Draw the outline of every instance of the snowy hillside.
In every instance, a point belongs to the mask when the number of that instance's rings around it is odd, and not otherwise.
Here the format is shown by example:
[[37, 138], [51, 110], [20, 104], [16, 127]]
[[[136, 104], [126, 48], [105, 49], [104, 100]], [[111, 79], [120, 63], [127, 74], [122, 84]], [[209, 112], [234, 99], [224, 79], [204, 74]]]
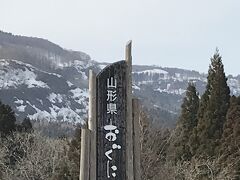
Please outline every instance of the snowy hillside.
[[[88, 70], [92, 68], [95, 72], [99, 72], [106, 64], [98, 63], [94, 61], [87, 61], [75, 60], [69, 63], [59, 64], [58, 68], [54, 68], [50, 71], [46, 71], [18, 60], [12, 60], [0, 59], [0, 98], [3, 102], [12, 106], [17, 115], [17, 117], [21, 119], [27, 116], [33, 119], [52, 121], [59, 121], [78, 122], [83, 123], [87, 117], [88, 97]], [[133, 66], [133, 91], [135, 96], [139, 98], [155, 120], [167, 125], [174, 123], [178, 115], [186, 87], [189, 81], [195, 82], [200, 93], [204, 91], [206, 84], [206, 75], [186, 70], [180, 70], [150, 66]], [[228, 82], [233, 94], [240, 95], [240, 82], [239, 78], [229, 77]]]
[[[195, 71], [191, 71], [182, 69], [172, 68], [166, 68], [155, 66], [133, 66], [133, 88], [135, 96], [141, 99], [146, 108], [147, 108], [155, 121], [160, 121], [167, 125], [174, 123], [180, 111], [181, 104], [189, 81], [194, 82], [200, 94], [204, 92], [206, 85], [207, 79], [206, 75]], [[235, 95], [240, 95], [240, 81], [239, 77], [228, 76], [228, 84], [231, 90], [231, 93]]]
[[[0, 99], [8, 104], [12, 106], [16, 113], [19, 118], [23, 118], [27, 116], [33, 119], [48, 120], [58, 120], [63, 121], [78, 122], [82, 123], [86, 117], [87, 113], [88, 99], [88, 90], [84, 88], [80, 88], [75, 86], [69, 81], [65, 79], [59, 74], [46, 72], [38, 69], [31, 65], [15, 60], [8, 60], [0, 59]], [[86, 76], [86, 75], [82, 77], [86, 80]]]
[[[59, 121], [78, 122], [83, 123], [87, 116], [88, 98], [88, 77], [89, 69], [98, 72], [105, 67], [109, 63], [99, 63], [92, 60], [88, 54], [78, 51], [67, 50], [45, 39], [21, 36], [17, 36], [0, 31], [0, 100], [12, 107], [16, 113], [18, 119], [22, 119], [27, 116], [33, 119], [52, 121]], [[135, 97], [139, 98], [154, 120], [158, 123], [169, 126], [174, 124], [179, 113], [183, 97], [189, 81], [194, 82], [200, 94], [204, 92], [207, 80], [206, 75], [199, 72], [175, 68], [169, 68], [157, 66], [151, 66], [135, 65], [133, 68], [133, 92]], [[232, 94], [240, 95], [240, 76], [237, 77], [229, 76], [228, 81]]]
[[[194, 82], [197, 86], [197, 87], [201, 94], [204, 91], [207, 80], [207, 79], [206, 75], [198, 73], [199, 74], [192, 75], [185, 70], [185, 73], [170, 73], [162, 68], [157, 68], [159, 69], [153, 68], [155, 69], [149, 69], [141, 71], [135, 71], [133, 72], [134, 82], [134, 88], [139, 90], [140, 86], [148, 84], [157, 86], [154, 89], [154, 91], [164, 92], [169, 94], [173, 94], [184, 95], [186, 87], [184, 87], [182, 83], [187, 82]], [[240, 80], [236, 78], [232, 77], [228, 77], [228, 84], [231, 90], [232, 94], [239, 95], [240, 93]]]

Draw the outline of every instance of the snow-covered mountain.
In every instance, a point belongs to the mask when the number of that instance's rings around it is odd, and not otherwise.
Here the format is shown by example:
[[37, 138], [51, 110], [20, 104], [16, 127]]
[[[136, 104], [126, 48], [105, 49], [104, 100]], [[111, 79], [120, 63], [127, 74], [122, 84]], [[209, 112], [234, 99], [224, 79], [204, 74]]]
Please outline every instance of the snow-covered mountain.
[[[150, 85], [154, 85], [154, 91], [164, 92], [170, 94], [174, 94], [183, 95], [185, 92], [186, 87], [183, 86], [183, 84], [187, 84], [189, 82], [193, 82], [196, 84], [198, 91], [199, 91], [201, 95], [205, 89], [205, 87], [207, 80], [207, 75], [202, 73], [201, 75], [199, 72], [173, 68], [164, 68], [153, 66], [145, 66], [144, 70], [137, 70], [136, 71], [137, 67], [133, 73], [135, 85], [134, 88], [139, 90], [140, 86], [150, 84]], [[229, 76], [228, 79], [228, 84], [231, 90], [232, 94], [239, 95], [240, 93], [240, 78], [238, 77]], [[144, 67], [143, 65], [142, 68]]]
[[[0, 99], [2, 102], [10, 105], [16, 113], [18, 119], [22, 119], [27, 116], [33, 119], [52, 121], [83, 122], [87, 118], [88, 100], [88, 75], [89, 69], [93, 69], [97, 73], [108, 64], [95, 62], [86, 53], [66, 50], [46, 40], [37, 38], [31, 38], [19, 36], [14, 36], [8, 33], [0, 32]], [[174, 124], [179, 113], [180, 108], [189, 80], [195, 83], [200, 94], [204, 91], [207, 82], [206, 75], [195, 71], [173, 68], [165, 68], [157, 66], [141, 66], [137, 65], [133, 67], [133, 94], [140, 99], [152, 118], [160, 124], [170, 126]], [[228, 81], [232, 94], [240, 95], [240, 76], [234, 77], [229, 75]]]
[[[17, 60], [12, 60], [0, 59], [0, 99], [5, 103], [9, 104], [13, 108], [16, 113], [17, 117], [21, 119], [27, 116], [33, 119], [57, 120], [66, 121], [77, 122], [81, 122], [85, 119], [87, 114], [88, 96], [88, 91], [84, 85], [81, 88], [76, 86], [60, 74], [48, 72], [39, 69], [29, 64], [27, 64]], [[79, 81], [86, 81], [87, 76], [84, 73], [82, 68], [81, 74], [82, 76], [79, 75]], [[64, 74], [64, 69], [62, 69], [62, 73]]]
[[[55, 68], [50, 71], [46, 71], [24, 62], [18, 60], [0, 59], [0, 99], [5, 103], [9, 104], [14, 110], [18, 118], [21, 119], [27, 116], [33, 119], [60, 121], [82, 122], [87, 118], [88, 96], [88, 73], [89, 69], [94, 69], [97, 73], [106, 65], [92, 61], [86, 61], [76, 60], [67, 64], [60, 64], [59, 68]], [[185, 93], [185, 90], [189, 81], [195, 82], [200, 93], [204, 91], [206, 83], [206, 75], [193, 71], [184, 70], [169, 68], [164, 68], [153, 66], [133, 66], [133, 89], [134, 95], [140, 99], [153, 117], [155, 121], [159, 121], [167, 125], [173, 124], [179, 112], [181, 103]], [[240, 79], [236, 77], [229, 77], [228, 83], [233, 94], [240, 95]]]
[[[149, 110], [156, 122], [160, 120], [168, 125], [172, 123], [176, 118], [180, 111], [182, 100], [185, 94], [185, 91], [190, 81], [195, 83], [198, 91], [201, 95], [204, 91], [206, 86], [207, 80], [207, 75], [199, 72], [175, 68], [165, 68], [157, 66], [133, 66], [133, 87], [135, 96], [141, 98], [145, 105]], [[240, 76], [234, 77], [230, 75], [228, 78], [228, 84], [231, 90], [231, 93], [235, 95], [240, 95]]]
[[91, 61], [90, 56], [85, 53], [81, 52], [64, 49], [57, 45], [44, 39], [31, 37], [18, 36], [0, 31], [0, 99], [2, 102], [11, 106], [20, 120], [27, 116], [33, 119], [52, 121], [61, 121], [78, 122], [83, 123], [87, 116], [88, 96], [88, 83], [87, 79], [89, 69], [95, 69], [97, 72], [96, 66], [94, 61]]

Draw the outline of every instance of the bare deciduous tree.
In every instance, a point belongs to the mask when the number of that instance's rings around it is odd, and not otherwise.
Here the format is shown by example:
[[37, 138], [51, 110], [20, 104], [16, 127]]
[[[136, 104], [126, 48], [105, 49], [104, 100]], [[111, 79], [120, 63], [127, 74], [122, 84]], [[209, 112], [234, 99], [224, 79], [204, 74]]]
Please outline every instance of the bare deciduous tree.
[[[66, 140], [56, 139], [52, 139], [45, 137], [41, 136], [39, 133], [23, 134], [18, 133], [14, 133], [14, 135], [9, 137], [3, 141], [0, 150], [0, 165], [2, 174], [2, 178], [7, 180], [11, 179], [18, 180], [30, 180], [34, 179], [43, 180], [50, 179], [55, 173], [55, 172], [59, 167], [60, 163], [66, 156], [66, 148], [68, 148]], [[11, 158], [16, 161], [14, 165], [11, 165]], [[10, 156], [10, 158], [6, 158]]]

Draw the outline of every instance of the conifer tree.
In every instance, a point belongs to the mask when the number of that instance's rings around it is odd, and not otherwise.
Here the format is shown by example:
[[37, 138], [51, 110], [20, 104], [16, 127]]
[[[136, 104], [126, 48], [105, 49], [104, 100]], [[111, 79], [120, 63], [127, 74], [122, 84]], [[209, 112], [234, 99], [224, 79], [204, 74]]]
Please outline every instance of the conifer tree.
[[25, 132], [29, 133], [32, 132], [33, 129], [31, 121], [28, 117], [26, 119], [25, 117], [21, 124], [22, 131]]
[[197, 93], [195, 85], [193, 83], [189, 83], [186, 93], [186, 97], [183, 99], [183, 103], [181, 107], [182, 108], [178, 123], [177, 122], [177, 127], [175, 131], [174, 146], [174, 153], [175, 153], [174, 157], [175, 161], [180, 160], [190, 160], [192, 156], [190, 150], [189, 142], [189, 138], [191, 135], [193, 130], [197, 125], [197, 114], [199, 106], [199, 100], [198, 93]]
[[15, 124], [16, 120], [14, 113], [11, 108], [10, 106], [3, 104], [0, 101], [0, 136], [4, 137], [4, 136], [8, 135], [15, 130], [16, 126]]
[[227, 79], [224, 72], [224, 67], [222, 62], [222, 58], [217, 49], [216, 52], [211, 59], [211, 63], [209, 67], [207, 82], [206, 90], [201, 99], [198, 114], [198, 124], [196, 129], [194, 133], [195, 135], [195, 140], [192, 144], [193, 150], [199, 155], [204, 155], [213, 156], [217, 146], [219, 145], [219, 141], [222, 135], [223, 130], [223, 126], [226, 119], [226, 114], [229, 106], [230, 92], [229, 88], [227, 84]]
[[234, 95], [231, 99], [231, 103], [227, 114], [227, 118], [225, 123], [224, 126], [223, 136], [222, 136], [220, 152], [221, 156], [222, 163], [224, 166], [231, 165], [231, 169], [235, 175], [239, 178], [240, 178], [240, 150], [239, 152], [240, 144], [240, 97], [236, 97]]

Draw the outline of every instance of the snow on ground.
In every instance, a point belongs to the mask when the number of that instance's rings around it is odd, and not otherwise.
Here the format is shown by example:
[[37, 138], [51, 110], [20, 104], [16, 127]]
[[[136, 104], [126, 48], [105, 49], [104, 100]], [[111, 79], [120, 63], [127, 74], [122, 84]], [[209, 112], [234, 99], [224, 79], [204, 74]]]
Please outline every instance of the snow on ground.
[[87, 109], [85, 108], [83, 109], [76, 109], [75, 112], [79, 114], [81, 113], [86, 114], [87, 113]]
[[157, 91], [162, 93], [163, 92], [170, 94], [175, 94], [180, 95], [184, 94], [186, 90], [184, 89], [179, 88], [181, 89], [166, 89], [156, 88], [158, 89], [154, 89], [154, 91]]
[[132, 88], [136, 90], [140, 90], [140, 87], [136, 86], [138, 85], [133, 84]]
[[[50, 109], [48, 110], [41, 110], [36, 106], [27, 101], [26, 102], [28, 105], [35, 109], [35, 113], [31, 115], [28, 115], [29, 118], [34, 119], [44, 119], [50, 121], [54, 121], [58, 120], [71, 122], [76, 123], [84, 123], [84, 119], [86, 118], [87, 114], [87, 109], [76, 109], [76, 110], [69, 106], [71, 104], [69, 100], [65, 102], [66, 95], [53, 93], [50, 93], [47, 97], [47, 98], [52, 104], [52, 106], [48, 108]], [[71, 96], [68, 96], [78, 103], [84, 105], [84, 107], [87, 107], [87, 102], [88, 92], [87, 90], [83, 90], [79, 88], [74, 89], [70, 90]], [[16, 108], [19, 110], [20, 112], [26, 108], [22, 106], [22, 105]], [[60, 103], [63, 105], [56, 105], [56, 103]], [[21, 102], [17, 98], [16, 102]]]
[[26, 107], [26, 105], [21, 105], [16, 107], [19, 112], [24, 112]]
[[133, 73], [141, 74], [142, 73], [151, 75], [152, 74], [168, 74], [168, 72], [161, 69], [150, 69], [152, 70], [148, 70], [136, 72]]
[[86, 101], [88, 97], [88, 91], [87, 89], [83, 89], [83, 90], [79, 88], [77, 88], [69, 91], [73, 94], [72, 97], [77, 103], [87, 105], [86, 103], [88, 102]]
[[88, 60], [89, 61], [79, 60], [74, 60], [74, 61], [66, 63], [67, 62], [63, 63], [58, 63], [58, 66], [63, 68], [66, 67], [70, 67], [72, 66], [77, 68], [78, 69], [86, 69], [92, 66], [96, 66], [95, 65], [94, 61]]
[[[5, 89], [13, 88], [17, 88], [20, 85], [27, 85], [28, 88], [35, 88], [33, 87], [42, 88], [49, 88], [49, 86], [45, 83], [39, 80], [36, 80], [37, 76], [36, 74], [25, 67], [23, 71], [23, 69], [11, 69], [10, 66], [6, 66], [5, 67], [6, 63], [5, 61], [4, 66], [0, 66], [0, 88]], [[2, 62], [4, 61], [0, 61]], [[2, 64], [4, 63], [0, 63]]]
[[38, 100], [41, 104], [42, 105], [43, 105], [43, 101], [41, 99], [37, 98], [37, 102]]
[[17, 100], [14, 101], [14, 103], [22, 105], [24, 102], [23, 100], [19, 100], [19, 99], [15, 97]]
[[230, 78], [229, 77], [228, 81], [227, 81], [229, 86], [232, 91], [233, 94], [235, 95], [240, 94], [240, 81], [236, 79]]
[[9, 60], [7, 61], [15, 62], [17, 64], [31, 68], [33, 68], [35, 67], [30, 64], [26, 63], [25, 63], [21, 61], [17, 60]]
[[32, 119], [46, 120], [50, 121], [52, 118], [51, 114], [48, 112], [44, 110], [45, 111], [42, 111], [34, 105], [33, 105], [28, 101], [26, 101], [27, 104], [35, 109], [36, 113], [31, 115], [28, 115], [29, 118]]
[[133, 74], [141, 76], [144, 76], [143, 81], [148, 81], [147, 84], [149, 84], [149, 81], [156, 81], [156, 77], [158, 77], [159, 80], [163, 80], [164, 78], [166, 80], [171, 78], [168, 72], [161, 69], [150, 69], [152, 70], [147, 70], [135, 72], [133, 72]]
[[35, 119], [51, 121], [61, 120], [62, 121], [78, 123], [84, 123], [84, 119], [78, 114], [69, 107], [59, 107], [55, 105], [52, 105], [52, 107], [49, 107], [50, 112], [48, 112], [44, 110], [43, 111], [38, 108], [34, 105], [32, 105], [28, 100], [27, 102], [28, 104], [35, 109], [36, 113], [27, 116], [31, 119]]
[[75, 60], [72, 65], [72, 66], [76, 68], [79, 73], [81, 74], [83, 79], [85, 80], [89, 79], [88, 78], [85, 72], [82, 71], [85, 69], [86, 69], [92, 65], [94, 65], [89, 62], [82, 61], [76, 60]]
[[63, 121], [75, 122], [79, 122], [79, 123], [83, 122], [83, 119], [75, 112], [71, 109], [67, 108], [61, 108], [58, 112], [58, 116], [62, 118], [60, 119], [63, 119]]
[[0, 59], [0, 66], [4, 67], [2, 66], [8, 66], [9, 64], [10, 63], [6, 61], [8, 60], [2, 59]]
[[101, 70], [105, 68], [107, 65], [99, 64], [101, 65], [98, 65]]
[[[56, 120], [73, 122], [76, 123], [84, 123], [84, 119], [87, 117], [88, 95], [88, 90], [84, 89], [76, 88], [71, 90], [66, 94], [61, 94], [50, 92], [47, 98], [51, 103], [50, 107], [47, 107], [43, 109], [36, 104], [32, 103], [31, 100], [24, 100], [14, 97], [14, 102], [16, 109], [19, 113], [25, 111], [27, 107], [32, 107], [34, 110], [33, 114], [29, 114], [28, 117], [32, 119], [38, 119], [52, 121], [50, 120], [56, 121]], [[45, 83], [40, 80], [38, 80], [36, 72], [40, 72], [45, 73], [59, 77], [62, 77], [59, 75], [54, 73], [50, 73], [40, 70], [29, 64], [20, 61], [14, 60], [3, 60], [3, 58], [0, 62], [0, 89], [18, 88], [21, 85], [26, 85], [27, 88], [35, 88], [33, 87], [42, 88], [49, 88], [49, 86]], [[75, 68], [81, 73], [83, 79], [87, 79], [86, 74], [82, 70], [93, 65], [93, 62], [74, 61]], [[82, 105], [77, 109], [71, 105], [72, 100]], [[66, 81], [69, 87], [73, 87], [74, 86], [70, 81]], [[37, 99], [37, 101], [43, 106], [43, 99]]]
[[74, 84], [69, 81], [66, 81], [69, 87], [73, 86]]
[[50, 95], [46, 98], [50, 100], [49, 101], [53, 102], [51, 103], [57, 103], [55, 102], [62, 103], [63, 99], [63, 97], [64, 95], [52, 93], [50, 94], [48, 94]]
[[[16, 104], [16, 109], [20, 112], [24, 112], [26, 107], [27, 106], [22, 104], [24, 104], [24, 101], [19, 99], [15, 97], [17, 99], [13, 102]], [[19, 105], [19, 106], [18, 107], [18, 105]]]
[[51, 75], [57, 76], [58, 78], [63, 77], [61, 75], [54, 73], [52, 73], [38, 69], [30, 64], [21, 62], [22, 61], [14, 60], [8, 60], [11, 61], [23, 66], [29, 67], [32, 71], [37, 70], [40, 72], [41, 72]]

